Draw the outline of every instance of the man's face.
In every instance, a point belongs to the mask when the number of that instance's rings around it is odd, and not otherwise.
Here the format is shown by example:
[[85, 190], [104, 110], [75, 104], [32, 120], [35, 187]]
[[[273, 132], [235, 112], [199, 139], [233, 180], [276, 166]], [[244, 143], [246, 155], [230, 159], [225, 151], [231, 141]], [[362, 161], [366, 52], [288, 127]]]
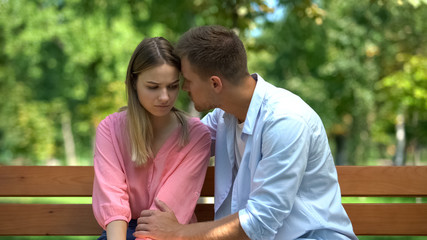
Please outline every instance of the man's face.
[[215, 108], [214, 99], [213, 92], [212, 94], [210, 83], [208, 79], [203, 79], [199, 76], [190, 63], [186, 57], [184, 57], [181, 62], [181, 68], [182, 74], [184, 78], [184, 83], [182, 89], [187, 92], [189, 96], [194, 103], [195, 109], [200, 112], [209, 110]]

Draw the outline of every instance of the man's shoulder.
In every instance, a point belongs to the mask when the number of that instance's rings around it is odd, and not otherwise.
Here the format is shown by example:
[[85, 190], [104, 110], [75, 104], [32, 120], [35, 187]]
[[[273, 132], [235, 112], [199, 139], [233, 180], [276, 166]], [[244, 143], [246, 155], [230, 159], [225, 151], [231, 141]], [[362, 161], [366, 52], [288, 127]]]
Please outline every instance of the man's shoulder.
[[226, 114], [227, 113], [223, 110], [219, 108], [216, 108], [214, 109], [210, 112], [205, 115], [202, 119], [203, 120], [201, 120], [204, 124], [206, 119], [214, 119], [219, 120], [217, 119], [223, 118], [224, 114]]
[[314, 128], [316, 126], [321, 123], [320, 119], [317, 113], [302, 99], [297, 95], [288, 90], [281, 88], [277, 87], [273, 87], [267, 91], [261, 107], [260, 115], [262, 115], [265, 121], [272, 123], [282, 120], [291, 120], [300, 122], [305, 125], [310, 126], [310, 128]]
[[284, 114], [291, 114], [297, 112], [303, 112], [307, 111], [311, 108], [297, 95], [293, 93], [288, 90], [282, 88], [271, 86], [266, 93], [262, 105], [263, 108], [268, 109], [271, 114], [279, 115]]

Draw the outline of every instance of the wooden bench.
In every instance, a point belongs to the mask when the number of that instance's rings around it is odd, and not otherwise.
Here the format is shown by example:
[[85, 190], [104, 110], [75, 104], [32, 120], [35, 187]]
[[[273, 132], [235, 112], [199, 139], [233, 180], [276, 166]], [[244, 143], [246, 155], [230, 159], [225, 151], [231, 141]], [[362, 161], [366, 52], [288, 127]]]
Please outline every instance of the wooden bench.
[[[31, 236], [42, 235], [100, 235], [101, 231], [93, 216], [90, 204], [25, 204], [4, 203], [0, 205], [0, 236], [27, 235]], [[80, 197], [90, 197], [92, 192], [93, 167], [87, 166], [0, 166], [0, 197], [39, 197], [43, 196]], [[427, 166], [381, 167], [337, 166], [342, 196], [427, 197]], [[383, 203], [379, 204], [367, 203], [343, 204], [351, 219], [357, 235], [427, 235], [427, 203]], [[208, 204], [198, 203], [196, 213], [200, 221], [213, 220], [213, 203]], [[203, 197], [214, 196], [214, 169], [210, 166], [207, 175], [202, 193]]]

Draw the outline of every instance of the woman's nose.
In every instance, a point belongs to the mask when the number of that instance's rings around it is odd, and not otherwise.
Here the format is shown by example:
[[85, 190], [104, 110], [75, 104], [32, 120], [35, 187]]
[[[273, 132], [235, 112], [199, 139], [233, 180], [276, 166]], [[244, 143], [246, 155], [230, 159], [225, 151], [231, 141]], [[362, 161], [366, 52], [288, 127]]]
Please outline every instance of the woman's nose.
[[167, 102], [169, 99], [169, 95], [167, 89], [162, 89], [159, 96], [159, 100], [162, 102]]

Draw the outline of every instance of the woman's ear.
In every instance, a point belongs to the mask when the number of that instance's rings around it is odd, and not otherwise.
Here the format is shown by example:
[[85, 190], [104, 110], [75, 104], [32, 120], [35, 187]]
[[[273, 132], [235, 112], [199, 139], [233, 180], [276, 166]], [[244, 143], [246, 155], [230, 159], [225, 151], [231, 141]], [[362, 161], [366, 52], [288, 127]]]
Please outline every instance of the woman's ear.
[[210, 79], [210, 84], [213, 90], [218, 93], [222, 90], [223, 86], [223, 84], [221, 78], [217, 76], [211, 76]]

